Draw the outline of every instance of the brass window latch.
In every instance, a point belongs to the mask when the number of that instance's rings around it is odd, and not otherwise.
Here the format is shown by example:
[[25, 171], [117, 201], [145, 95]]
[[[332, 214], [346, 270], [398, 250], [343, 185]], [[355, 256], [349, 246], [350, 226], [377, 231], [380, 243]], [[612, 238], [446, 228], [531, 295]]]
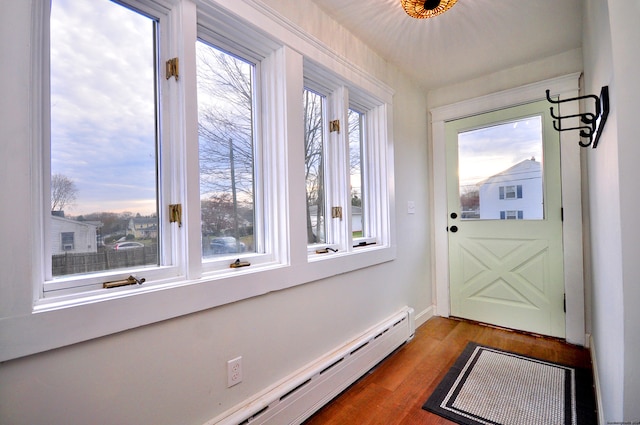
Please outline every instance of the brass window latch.
[[326, 247], [324, 248], [318, 249], [314, 252], [317, 254], [325, 254], [329, 252], [334, 252], [332, 253], [338, 252], [338, 249], [335, 249], [330, 247]]
[[103, 284], [103, 288], [107, 289], [124, 286], [133, 285], [137, 285], [135, 284], [141, 285], [145, 282], [146, 278], [141, 278], [139, 279], [133, 275], [130, 275], [128, 278], [120, 280], [105, 282]]
[[237, 260], [230, 264], [230, 268], [237, 268], [250, 266], [250, 262], [246, 261], [242, 261], [239, 259], [237, 259]]

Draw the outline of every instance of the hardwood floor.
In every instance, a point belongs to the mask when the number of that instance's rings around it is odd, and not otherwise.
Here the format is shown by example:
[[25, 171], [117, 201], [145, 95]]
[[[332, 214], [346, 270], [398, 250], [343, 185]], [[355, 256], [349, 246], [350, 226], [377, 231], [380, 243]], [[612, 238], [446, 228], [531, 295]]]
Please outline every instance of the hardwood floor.
[[470, 341], [570, 366], [592, 369], [588, 349], [571, 345], [556, 339], [539, 337], [458, 320], [433, 317], [416, 330], [415, 338], [403, 346], [361, 379], [306, 421], [303, 425], [364, 425], [429, 424], [442, 425], [454, 423], [422, 409], [423, 404], [454, 362], [465, 346]]

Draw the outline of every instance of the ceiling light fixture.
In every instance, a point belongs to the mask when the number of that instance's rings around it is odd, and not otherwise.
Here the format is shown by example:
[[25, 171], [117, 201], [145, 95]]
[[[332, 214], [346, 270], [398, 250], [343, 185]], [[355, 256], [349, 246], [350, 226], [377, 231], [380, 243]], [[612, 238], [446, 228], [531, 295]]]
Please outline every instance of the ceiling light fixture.
[[458, 0], [401, 0], [402, 7], [409, 16], [420, 19], [435, 17], [443, 13], [452, 7]]

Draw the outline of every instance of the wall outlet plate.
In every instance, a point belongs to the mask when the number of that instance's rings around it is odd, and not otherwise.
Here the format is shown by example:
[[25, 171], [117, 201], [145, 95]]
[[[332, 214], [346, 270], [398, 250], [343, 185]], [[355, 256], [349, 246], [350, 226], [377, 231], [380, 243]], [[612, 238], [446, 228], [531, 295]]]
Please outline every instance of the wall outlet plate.
[[242, 380], [242, 357], [240, 356], [227, 362], [227, 370], [228, 382], [227, 384], [228, 388], [240, 383]]

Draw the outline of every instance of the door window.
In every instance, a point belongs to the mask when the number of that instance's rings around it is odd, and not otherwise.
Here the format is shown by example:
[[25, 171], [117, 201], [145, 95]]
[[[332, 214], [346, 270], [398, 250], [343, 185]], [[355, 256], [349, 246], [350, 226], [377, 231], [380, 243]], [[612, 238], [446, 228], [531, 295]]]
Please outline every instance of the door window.
[[458, 134], [458, 154], [460, 208], [462, 220], [497, 220], [505, 218], [505, 211], [510, 213], [507, 218], [531, 220], [544, 219], [543, 196], [543, 179], [542, 120], [540, 116], [533, 116], [490, 126], [463, 131]]

